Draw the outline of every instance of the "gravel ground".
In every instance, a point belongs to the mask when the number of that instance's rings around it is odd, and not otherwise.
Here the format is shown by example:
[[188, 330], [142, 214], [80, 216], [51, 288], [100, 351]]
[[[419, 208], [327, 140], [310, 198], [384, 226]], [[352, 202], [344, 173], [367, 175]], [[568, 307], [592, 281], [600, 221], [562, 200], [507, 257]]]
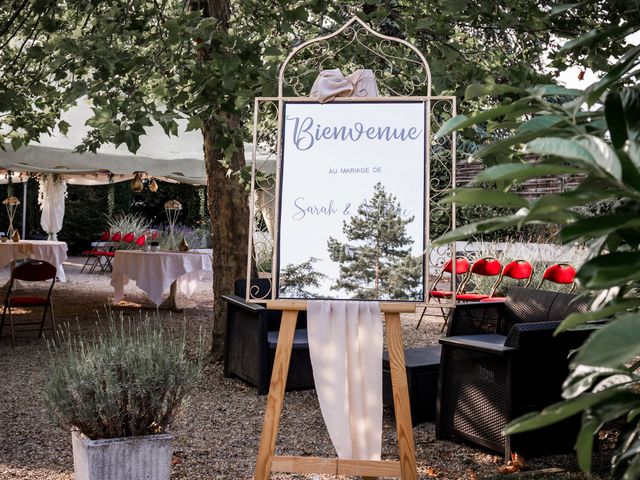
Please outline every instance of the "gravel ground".
[[[241, 479], [252, 478], [267, 396], [257, 396], [255, 389], [237, 380], [224, 378], [221, 364], [208, 364], [186, 407], [175, 421], [171, 431], [175, 436], [172, 479]], [[0, 479], [67, 480], [74, 478], [70, 433], [52, 424], [43, 405], [42, 388], [46, 380], [50, 356], [45, 343], [30, 332], [17, 337], [17, 347], [12, 351], [7, 332], [0, 342]], [[465, 444], [436, 440], [433, 423], [423, 423], [414, 429], [419, 477], [448, 479], [511, 478], [497, 473], [503, 462], [499, 456]], [[65, 265], [69, 282], [56, 284], [54, 295], [56, 318], [59, 323], [68, 322], [84, 335], [90, 335], [99, 323], [104, 323], [104, 313], [112, 292], [109, 275], [79, 274], [83, 259], [71, 258]], [[291, 455], [335, 456], [325, 428], [314, 391], [287, 393], [277, 446], [277, 453]], [[183, 313], [160, 312], [161, 323], [172, 331], [179, 332], [186, 320], [190, 345], [194, 346], [202, 334], [207, 346], [212, 322], [211, 283], [201, 285], [191, 299], [178, 299], [184, 307]], [[524, 478], [582, 479], [572, 456], [554, 456], [527, 460], [531, 472]], [[419, 330], [414, 329], [418, 318], [409, 314], [402, 318], [406, 345], [413, 346], [436, 344], [442, 321], [440, 317], [428, 317]], [[398, 458], [392, 413], [385, 410], [384, 425], [383, 458]], [[133, 304], [145, 302], [144, 293], [130, 285], [125, 288], [126, 300]], [[277, 474], [273, 479], [318, 478], [325, 477]], [[606, 472], [606, 451], [596, 460], [596, 466]], [[139, 308], [120, 309], [125, 316], [139, 317]], [[4, 268], [0, 273], [0, 284], [4, 284], [10, 274]], [[560, 469], [562, 473], [551, 473], [549, 469]]]

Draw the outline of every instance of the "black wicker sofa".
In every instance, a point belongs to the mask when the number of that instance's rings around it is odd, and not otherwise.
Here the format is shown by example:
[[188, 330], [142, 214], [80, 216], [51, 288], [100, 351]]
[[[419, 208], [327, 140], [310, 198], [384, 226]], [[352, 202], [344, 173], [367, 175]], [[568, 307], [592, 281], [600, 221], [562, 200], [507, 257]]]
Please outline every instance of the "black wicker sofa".
[[[269, 310], [262, 304], [245, 302], [246, 280], [236, 280], [234, 287], [234, 294], [223, 296], [227, 304], [227, 312], [225, 333], [224, 372], [225, 377], [237, 377], [257, 387], [258, 394], [262, 395], [268, 392], [280, 324], [281, 310]], [[306, 312], [299, 312], [287, 381], [287, 390], [306, 389], [313, 388], [314, 384], [309, 352], [306, 324]], [[252, 279], [251, 284], [255, 298], [269, 298], [270, 281], [266, 279]]]
[[569, 313], [587, 310], [588, 299], [562, 293], [513, 287], [504, 302], [459, 304], [453, 311], [446, 338], [441, 339], [442, 351], [439, 375], [436, 421], [436, 437], [440, 439], [461, 438], [502, 453], [509, 459], [511, 452], [529, 455], [567, 451], [572, 448], [578, 431], [579, 417], [535, 431], [509, 436], [503, 435], [502, 430], [508, 422], [528, 412], [538, 411], [551, 404], [561, 400], [561, 386], [567, 375], [570, 352], [582, 344], [590, 332], [586, 330], [568, 331], [554, 337], [552, 332]]

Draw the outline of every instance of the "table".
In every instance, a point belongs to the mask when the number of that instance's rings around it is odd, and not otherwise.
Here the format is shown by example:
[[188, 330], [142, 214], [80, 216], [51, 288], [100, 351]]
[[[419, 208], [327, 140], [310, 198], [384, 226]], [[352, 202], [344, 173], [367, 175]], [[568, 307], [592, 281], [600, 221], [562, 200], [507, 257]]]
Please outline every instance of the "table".
[[[412, 424], [413, 426], [426, 421], [431, 421], [435, 419], [438, 378], [441, 352], [441, 345], [405, 349], [405, 358]], [[383, 400], [385, 404], [393, 406], [393, 395], [391, 381], [391, 375], [388, 352], [383, 352]]]
[[22, 240], [15, 242], [8, 240], [4, 242], [0, 242], [0, 268], [13, 264], [16, 260], [23, 259], [32, 259], [43, 260], [53, 265], [57, 268], [57, 278], [62, 282], [66, 282], [66, 276], [62, 264], [67, 258], [67, 243], [60, 241], [34, 240]]
[[[130, 280], [134, 280], [138, 288], [142, 289], [155, 305], [170, 308], [176, 310], [175, 297], [178, 289], [186, 296], [190, 297], [200, 282], [211, 276], [212, 268], [212, 258], [210, 254], [195, 252], [148, 252], [137, 250], [116, 250], [113, 264], [111, 285], [114, 289], [114, 304], [120, 303], [124, 296], [124, 287]], [[171, 289], [169, 297], [163, 304], [163, 293]]]

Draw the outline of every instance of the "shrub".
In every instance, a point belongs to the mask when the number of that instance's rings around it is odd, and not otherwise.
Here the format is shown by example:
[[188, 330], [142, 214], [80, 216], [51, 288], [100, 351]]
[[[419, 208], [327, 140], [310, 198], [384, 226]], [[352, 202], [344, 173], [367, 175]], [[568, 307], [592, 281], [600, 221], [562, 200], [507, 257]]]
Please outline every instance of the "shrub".
[[189, 391], [195, 384], [201, 369], [201, 354], [195, 362], [185, 359], [185, 335], [177, 342], [170, 341], [162, 330], [147, 318], [133, 325], [111, 318], [108, 330], [101, 332], [91, 344], [79, 338], [72, 339], [68, 332], [62, 336], [64, 343], [52, 344], [52, 369], [45, 391], [45, 402], [57, 424], [68, 428], [74, 426], [91, 439], [113, 438], [163, 433], [178, 409], [184, 402]]
[[107, 223], [109, 230], [112, 234], [119, 232], [123, 235], [133, 232], [136, 238], [149, 231], [150, 224], [142, 215], [135, 213], [125, 213], [121, 212], [107, 217]]

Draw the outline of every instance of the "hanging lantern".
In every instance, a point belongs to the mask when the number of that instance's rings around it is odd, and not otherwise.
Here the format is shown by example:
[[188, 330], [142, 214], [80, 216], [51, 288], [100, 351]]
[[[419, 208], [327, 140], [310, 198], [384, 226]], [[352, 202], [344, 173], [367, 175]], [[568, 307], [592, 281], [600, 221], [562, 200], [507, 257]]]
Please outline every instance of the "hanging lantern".
[[173, 234], [174, 227], [181, 210], [182, 210], [182, 204], [176, 200], [167, 200], [164, 206], [166, 214], [168, 219], [169, 227], [169, 233]]
[[133, 192], [139, 193], [143, 191], [144, 185], [140, 173], [136, 172], [134, 177], [131, 183], [131, 188]]
[[5, 206], [9, 220], [9, 226], [7, 230], [7, 236], [12, 237], [15, 230], [13, 224], [13, 222], [17, 208], [21, 203], [19, 199], [15, 196], [11, 196], [2, 201]]
[[158, 191], [159, 187], [155, 179], [154, 180], [153, 178], [149, 184], [149, 190], [154, 193]]

